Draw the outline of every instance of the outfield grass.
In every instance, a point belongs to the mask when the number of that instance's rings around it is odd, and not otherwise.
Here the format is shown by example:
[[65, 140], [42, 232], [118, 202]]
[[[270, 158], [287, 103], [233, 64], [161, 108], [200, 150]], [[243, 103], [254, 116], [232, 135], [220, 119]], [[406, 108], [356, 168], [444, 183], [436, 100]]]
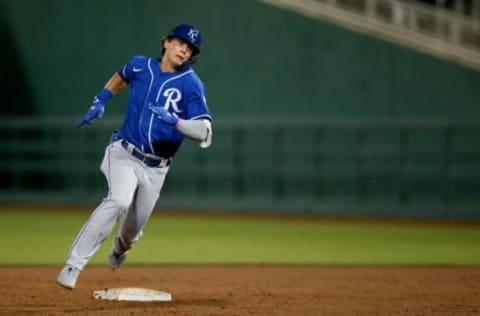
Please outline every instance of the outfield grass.
[[[128, 260], [129, 264], [275, 264], [390, 265], [480, 265], [480, 227], [450, 226], [437, 226], [416, 224], [370, 223], [313, 220], [302, 220], [292, 221], [271, 219], [249, 218], [244, 219], [194, 216], [155, 216], [148, 222], [143, 239], [134, 247]], [[0, 255], [0, 264], [62, 264], [76, 235], [88, 217], [90, 213], [72, 211], [68, 212], [28, 211], [1, 209], [0, 214], [0, 239], [3, 245]], [[111, 244], [111, 237], [92, 259], [90, 264], [105, 264], [107, 254]]]

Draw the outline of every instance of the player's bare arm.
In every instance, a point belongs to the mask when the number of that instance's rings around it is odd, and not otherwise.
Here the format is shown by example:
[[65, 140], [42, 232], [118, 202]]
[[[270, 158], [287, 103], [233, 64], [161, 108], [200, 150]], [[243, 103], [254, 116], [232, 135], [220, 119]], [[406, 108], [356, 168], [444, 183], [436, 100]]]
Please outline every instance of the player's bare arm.
[[93, 102], [86, 115], [80, 120], [75, 124], [80, 127], [86, 124], [90, 124], [93, 119], [100, 118], [104, 116], [105, 106], [110, 99], [115, 95], [127, 87], [128, 83], [116, 72], [107, 82], [105, 86], [102, 91], [95, 96]]
[[114, 73], [110, 79], [109, 79], [104, 88], [109, 90], [114, 96], [123, 90], [128, 86], [128, 84], [118, 73]]

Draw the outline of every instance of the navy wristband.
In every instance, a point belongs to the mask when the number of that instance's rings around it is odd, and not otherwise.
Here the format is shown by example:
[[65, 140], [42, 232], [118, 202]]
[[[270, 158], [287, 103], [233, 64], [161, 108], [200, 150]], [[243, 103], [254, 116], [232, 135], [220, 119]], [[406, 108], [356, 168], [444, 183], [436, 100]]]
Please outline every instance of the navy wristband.
[[97, 97], [101, 103], [105, 104], [113, 97], [113, 93], [109, 90], [104, 88], [97, 96]]

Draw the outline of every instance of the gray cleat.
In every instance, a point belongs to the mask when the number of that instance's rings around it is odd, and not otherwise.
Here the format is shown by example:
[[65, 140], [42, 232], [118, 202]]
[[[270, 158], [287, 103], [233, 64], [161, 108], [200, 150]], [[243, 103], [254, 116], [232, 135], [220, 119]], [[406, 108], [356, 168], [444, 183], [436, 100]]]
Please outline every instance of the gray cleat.
[[119, 267], [126, 259], [128, 252], [129, 247], [125, 246], [125, 245], [121, 238], [117, 236], [114, 240], [114, 245], [108, 257], [108, 265], [113, 269], [115, 269]]
[[75, 288], [75, 285], [78, 277], [81, 271], [73, 266], [66, 264], [59, 274], [57, 278], [57, 284], [67, 289], [72, 290]]
[[111, 268], [114, 269], [118, 268], [126, 259], [127, 257], [127, 252], [126, 252], [119, 254], [115, 252], [112, 250], [108, 257], [108, 263]]

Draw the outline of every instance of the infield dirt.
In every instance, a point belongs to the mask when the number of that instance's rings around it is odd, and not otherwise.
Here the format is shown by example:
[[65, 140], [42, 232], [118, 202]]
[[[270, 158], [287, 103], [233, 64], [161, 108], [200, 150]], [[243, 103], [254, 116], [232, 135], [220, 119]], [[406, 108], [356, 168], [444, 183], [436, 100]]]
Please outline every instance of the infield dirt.
[[[480, 315], [480, 267], [335, 267], [313, 266], [125, 266], [114, 272], [105, 267], [88, 266], [81, 275], [74, 291], [68, 291], [56, 285], [55, 280], [60, 267], [24, 267], [2, 266], [0, 270], [0, 315], [240, 315], [442, 315]], [[94, 300], [92, 296], [94, 290], [114, 287], [144, 287], [172, 293], [173, 302], [120, 302]]]

